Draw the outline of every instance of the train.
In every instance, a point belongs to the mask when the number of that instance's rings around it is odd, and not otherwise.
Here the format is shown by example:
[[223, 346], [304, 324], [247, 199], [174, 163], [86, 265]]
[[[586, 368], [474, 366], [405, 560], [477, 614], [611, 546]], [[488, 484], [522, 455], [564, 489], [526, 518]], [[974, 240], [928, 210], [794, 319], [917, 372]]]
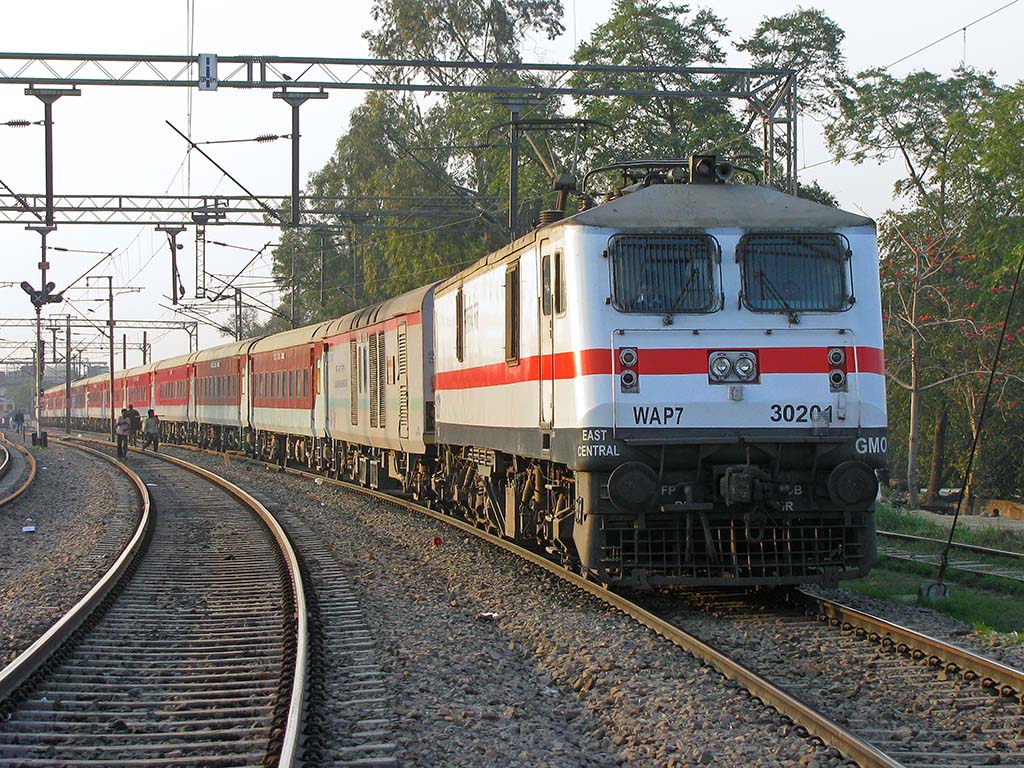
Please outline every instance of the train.
[[[888, 446], [876, 228], [873, 220], [760, 185], [736, 183], [728, 163], [709, 155], [684, 161], [620, 163], [609, 167], [617, 183], [602, 196], [580, 195], [579, 212], [550, 211], [526, 234], [451, 276], [330, 321], [211, 348], [115, 373], [112, 394], [108, 373], [72, 384], [69, 416], [74, 429], [109, 430], [110, 408], [154, 409], [162, 421], [162, 441], [230, 451], [408, 495], [486, 530], [540, 551], [586, 577], [607, 585], [643, 589], [662, 585], [761, 586], [828, 584], [865, 575], [876, 560], [875, 507]], [[64, 426], [67, 405], [63, 386], [44, 393], [44, 425]]]

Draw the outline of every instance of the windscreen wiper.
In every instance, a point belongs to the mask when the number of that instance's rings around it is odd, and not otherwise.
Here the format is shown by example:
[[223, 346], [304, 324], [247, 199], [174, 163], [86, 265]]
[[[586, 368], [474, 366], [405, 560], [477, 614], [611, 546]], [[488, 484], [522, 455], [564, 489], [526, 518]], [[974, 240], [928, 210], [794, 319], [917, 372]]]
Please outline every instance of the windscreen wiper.
[[786, 300], [781, 293], [775, 286], [762, 269], [757, 273], [762, 285], [762, 289], [767, 288], [773, 294], [774, 298], [782, 304], [789, 319], [792, 324], [799, 324], [799, 318], [795, 310]]
[[686, 296], [686, 292], [699, 274], [698, 264], [694, 263], [691, 267], [689, 277], [686, 283], [681, 289], [676, 300], [668, 312], [669, 315], [674, 314], [679, 311], [679, 307], [681, 303]]

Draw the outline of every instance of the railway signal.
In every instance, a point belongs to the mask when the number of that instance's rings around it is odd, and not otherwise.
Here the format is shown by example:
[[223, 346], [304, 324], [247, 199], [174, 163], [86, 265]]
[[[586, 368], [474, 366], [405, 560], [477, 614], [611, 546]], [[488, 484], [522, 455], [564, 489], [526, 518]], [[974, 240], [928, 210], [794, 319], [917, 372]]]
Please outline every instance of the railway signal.
[[35, 290], [29, 281], [24, 281], [19, 285], [25, 293], [29, 295], [31, 302], [36, 309], [41, 309], [42, 305], [53, 303], [59, 303], [63, 301], [63, 296], [62, 292], [53, 293], [56, 286], [54, 282], [47, 282], [41, 290]]

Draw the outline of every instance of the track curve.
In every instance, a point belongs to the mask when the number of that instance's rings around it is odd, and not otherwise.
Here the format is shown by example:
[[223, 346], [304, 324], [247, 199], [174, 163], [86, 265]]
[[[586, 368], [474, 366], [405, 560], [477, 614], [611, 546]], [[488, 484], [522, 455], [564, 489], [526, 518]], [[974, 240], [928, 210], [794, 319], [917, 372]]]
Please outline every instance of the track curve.
[[261, 518], [259, 502], [219, 479], [214, 488], [205, 470], [198, 474], [180, 460], [134, 455], [130, 461], [142, 493], [151, 495], [156, 513], [139, 530], [117, 565], [106, 597], [94, 590], [77, 605], [90, 604], [60, 630], [55, 627], [41, 639], [0, 674], [0, 706], [6, 718], [0, 725], [0, 762], [22, 765], [134, 765], [153, 762], [163, 765], [292, 765], [298, 748], [305, 670], [304, 600], [294, 553], [282, 547], [283, 533]]

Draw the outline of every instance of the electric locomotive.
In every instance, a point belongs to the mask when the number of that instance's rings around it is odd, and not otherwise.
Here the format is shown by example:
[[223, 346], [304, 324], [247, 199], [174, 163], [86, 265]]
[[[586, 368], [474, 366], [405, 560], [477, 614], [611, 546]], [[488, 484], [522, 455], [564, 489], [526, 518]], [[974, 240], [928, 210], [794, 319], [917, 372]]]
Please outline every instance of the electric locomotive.
[[440, 284], [435, 290], [435, 395], [437, 458], [430, 475], [418, 478], [423, 492], [513, 539], [535, 543], [596, 580], [627, 585], [828, 583], [865, 574], [876, 558], [874, 508], [886, 447], [885, 393], [875, 224], [869, 219], [759, 186], [724, 183], [732, 169], [710, 157], [696, 157], [687, 172], [677, 164], [624, 164], [626, 186], [574, 215], [545, 225]]

